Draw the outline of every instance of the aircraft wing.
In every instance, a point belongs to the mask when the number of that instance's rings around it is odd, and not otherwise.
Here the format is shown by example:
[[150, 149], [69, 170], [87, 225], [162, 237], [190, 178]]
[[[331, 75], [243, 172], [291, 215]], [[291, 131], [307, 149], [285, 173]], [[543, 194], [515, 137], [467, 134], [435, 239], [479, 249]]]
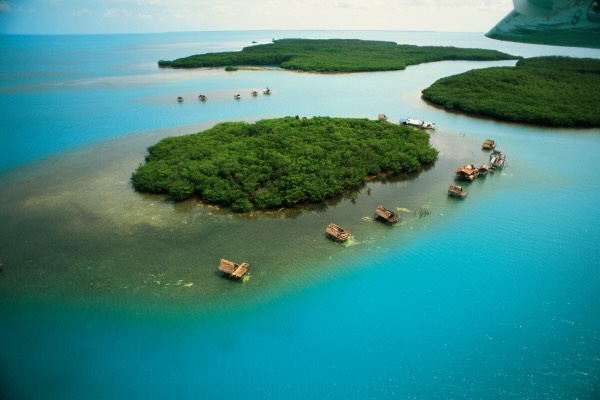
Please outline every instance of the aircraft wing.
[[485, 35], [494, 39], [518, 42], [563, 46], [600, 48], [600, 0], [513, 0], [514, 10], [510, 13]]

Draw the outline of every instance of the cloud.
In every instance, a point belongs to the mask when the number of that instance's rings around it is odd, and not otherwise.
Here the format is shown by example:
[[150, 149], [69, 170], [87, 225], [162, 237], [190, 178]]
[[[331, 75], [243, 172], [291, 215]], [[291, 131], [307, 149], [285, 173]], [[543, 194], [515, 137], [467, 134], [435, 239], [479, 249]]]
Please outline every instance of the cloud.
[[107, 17], [111, 18], [118, 17], [128, 17], [132, 15], [131, 11], [127, 9], [122, 9], [112, 8], [105, 11], [104, 16]]
[[11, 3], [7, 1], [1, 0], [0, 1], [0, 12], [5, 12], [7, 13], [13, 11], [13, 7]]
[[[482, 8], [496, 8], [501, 7], [505, 9], [512, 9], [512, 0], [372, 0], [368, 1], [360, 0], [334, 0], [333, 4], [338, 8], [365, 9], [389, 9], [402, 10], [408, 8], [413, 8], [417, 9], [422, 8], [436, 9], [447, 8], [465, 7]], [[319, 4], [327, 5], [327, 1], [322, 1]]]
[[[26, 11], [23, 7], [15, 5], [15, 2], [13, 2], [5, 0], [0, 0], [0, 14], [8, 15], [9, 14], [22, 13]], [[34, 12], [34, 10], [32, 9], [28, 9], [27, 12]]]
[[90, 33], [141, 32], [196, 30], [232, 30], [327, 29], [355, 29], [485, 31], [512, 10], [512, 0], [0, 0], [0, 14], [3, 20], [0, 24], [0, 32], [73, 33]]
[[82, 9], [74, 10], [71, 14], [71, 16], [76, 17], [81, 17], [85, 16], [92, 15], [92, 13], [90, 9], [84, 8]]

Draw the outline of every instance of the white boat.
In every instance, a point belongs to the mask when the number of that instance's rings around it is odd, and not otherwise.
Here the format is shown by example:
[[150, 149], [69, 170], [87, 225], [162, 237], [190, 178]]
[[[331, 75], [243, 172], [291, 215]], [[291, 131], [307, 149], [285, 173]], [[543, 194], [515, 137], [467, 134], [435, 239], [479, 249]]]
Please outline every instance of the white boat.
[[434, 123], [426, 121], [416, 119], [412, 118], [409, 117], [404, 120], [400, 120], [401, 125], [402, 124], [411, 126], [423, 129], [428, 129], [432, 130], [436, 129], [436, 127]]

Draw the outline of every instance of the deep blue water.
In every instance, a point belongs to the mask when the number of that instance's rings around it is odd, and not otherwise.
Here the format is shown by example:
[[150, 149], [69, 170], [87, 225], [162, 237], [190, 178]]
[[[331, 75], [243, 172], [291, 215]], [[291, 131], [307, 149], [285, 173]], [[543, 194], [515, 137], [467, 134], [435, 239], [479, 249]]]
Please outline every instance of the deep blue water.
[[[138, 298], [74, 300], [47, 295], [14, 297], [0, 294], [4, 304], [0, 311], [0, 397], [8, 399], [220, 398], [359, 399], [595, 399], [600, 397], [600, 217], [596, 208], [600, 198], [595, 152], [600, 144], [600, 130], [556, 130], [501, 123], [447, 113], [420, 102], [419, 91], [435, 79], [477, 67], [513, 64], [448, 62], [412, 67], [403, 72], [322, 76], [272, 70], [239, 72], [158, 70], [155, 61], [204, 52], [238, 49], [255, 40], [261, 43], [284, 37], [353, 37], [392, 40], [403, 43], [495, 48], [522, 56], [549, 54], [600, 57], [600, 51], [500, 43], [476, 34], [397, 32], [211, 32], [169, 34], [85, 36], [0, 36], [0, 167], [2, 182], [35, 182], [35, 165], [52, 156], [114, 140], [115, 146], [148, 130], [191, 127], [215, 121], [290, 115], [376, 116], [381, 111], [396, 119], [412, 116], [435, 121], [441, 130], [431, 139], [441, 147], [439, 167], [474, 142], [493, 136], [508, 154], [509, 168], [484, 182], [471, 185], [469, 197], [463, 203], [451, 202], [414, 235], [396, 229], [380, 244], [372, 243], [340, 261], [331, 260], [331, 272], [309, 283], [290, 281], [265, 296], [255, 290], [242, 291], [248, 297], [233, 306], [186, 302], [182, 309], [137, 304]], [[233, 102], [232, 92], [272, 86], [275, 95]], [[209, 95], [205, 105], [194, 99], [201, 90]], [[91, 149], [89, 158], [94, 165], [103, 158]], [[0, 261], [12, 250], [0, 243]], [[187, 98], [181, 105], [174, 102], [178, 94]], [[404, 186], [387, 185], [387, 190], [403, 190]], [[189, 251], [173, 244], [173, 253]]]

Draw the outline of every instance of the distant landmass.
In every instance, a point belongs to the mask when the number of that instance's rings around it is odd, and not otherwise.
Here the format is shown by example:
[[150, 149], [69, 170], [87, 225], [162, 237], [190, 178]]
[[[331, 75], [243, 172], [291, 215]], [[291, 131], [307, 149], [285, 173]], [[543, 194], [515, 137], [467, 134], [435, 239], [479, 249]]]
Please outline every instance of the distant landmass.
[[319, 117], [307, 118], [285, 117], [258, 121], [254, 123], [236, 122], [219, 123], [210, 129], [195, 134], [166, 138], [149, 147], [145, 162], [133, 172], [131, 180], [135, 189], [142, 192], [168, 194], [173, 200], [182, 200], [195, 195], [206, 202], [228, 206], [237, 212], [293, 206], [300, 203], [318, 202], [358, 188], [368, 177], [416, 172], [424, 165], [434, 163], [439, 152], [430, 145], [428, 133], [412, 127], [367, 119]]
[[519, 59], [519, 57], [493, 50], [450, 47], [408, 45], [385, 41], [372, 41], [353, 39], [281, 39], [269, 44], [247, 46], [241, 51], [200, 54], [169, 61], [162, 60], [158, 62], [159, 67], [182, 68], [255, 66], [276, 66], [284, 69], [326, 73], [384, 71], [405, 69], [407, 66], [436, 61], [453, 60], [490, 61]]
[[473, 70], [457, 75], [440, 79], [422, 92], [422, 99], [447, 109], [501, 120], [558, 127], [600, 127], [600, 60], [587, 58], [581, 59], [566, 57], [535, 57], [518, 61], [515, 67], [499, 67]]

